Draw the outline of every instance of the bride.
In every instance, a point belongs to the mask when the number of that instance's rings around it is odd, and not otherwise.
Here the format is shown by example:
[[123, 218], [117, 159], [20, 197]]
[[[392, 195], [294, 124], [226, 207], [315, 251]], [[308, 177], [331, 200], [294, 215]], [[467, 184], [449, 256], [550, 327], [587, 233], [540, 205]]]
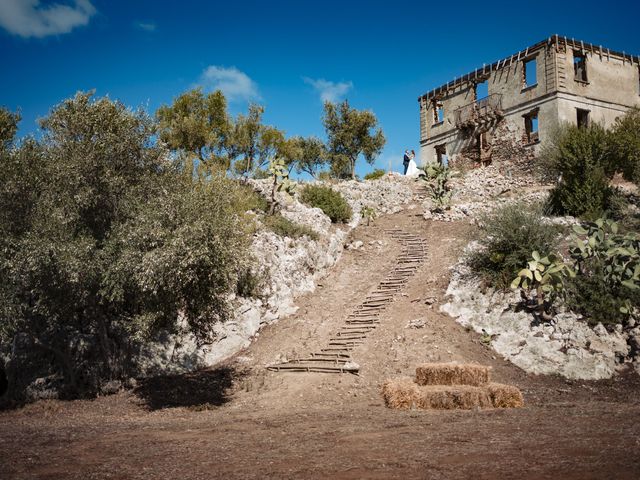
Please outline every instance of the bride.
[[424, 172], [420, 169], [418, 168], [416, 163], [414, 160], [415, 156], [415, 152], [412, 150], [410, 155], [410, 159], [408, 167], [405, 175], [413, 177], [413, 176], [417, 176]]

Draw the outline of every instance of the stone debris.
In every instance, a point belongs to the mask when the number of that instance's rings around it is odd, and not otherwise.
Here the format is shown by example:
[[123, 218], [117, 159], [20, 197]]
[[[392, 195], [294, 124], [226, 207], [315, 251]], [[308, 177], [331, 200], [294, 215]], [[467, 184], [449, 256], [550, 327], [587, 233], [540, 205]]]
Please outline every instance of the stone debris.
[[416, 329], [423, 328], [426, 324], [426, 320], [423, 318], [420, 318], [409, 321], [407, 328], [412, 328]]
[[523, 175], [517, 170], [517, 166], [508, 162], [503, 162], [499, 165], [491, 165], [486, 167], [473, 169], [461, 175], [454, 176], [449, 183], [452, 190], [451, 206], [443, 211], [436, 211], [431, 198], [427, 198], [422, 202], [423, 216], [426, 220], [448, 221], [468, 220], [473, 223], [483, 214], [499, 206], [522, 201], [529, 203], [536, 203], [545, 201], [548, 196], [549, 187], [538, 185], [533, 175]]

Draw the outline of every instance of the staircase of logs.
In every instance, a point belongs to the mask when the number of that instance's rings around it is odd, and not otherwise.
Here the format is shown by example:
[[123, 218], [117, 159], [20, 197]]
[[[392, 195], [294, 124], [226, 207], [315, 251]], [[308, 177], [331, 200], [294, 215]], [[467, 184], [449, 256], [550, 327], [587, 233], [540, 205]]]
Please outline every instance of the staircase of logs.
[[426, 249], [424, 241], [416, 235], [397, 229], [384, 231], [401, 244], [402, 250], [401, 254], [396, 258], [394, 267], [367, 297], [348, 315], [343, 324], [331, 337], [325, 347], [316, 352], [311, 353], [305, 358], [292, 359], [283, 363], [267, 365], [267, 369], [273, 371], [333, 373], [347, 373], [358, 374], [360, 366], [350, 357], [352, 350], [363, 343], [369, 333], [380, 324], [380, 315], [401, 291], [408, 280], [422, 264], [426, 257]]

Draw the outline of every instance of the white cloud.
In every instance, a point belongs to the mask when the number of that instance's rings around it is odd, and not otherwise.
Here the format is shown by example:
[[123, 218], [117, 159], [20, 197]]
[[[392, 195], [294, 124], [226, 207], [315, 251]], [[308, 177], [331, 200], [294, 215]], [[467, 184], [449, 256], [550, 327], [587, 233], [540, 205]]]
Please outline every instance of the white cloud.
[[79, 26], [87, 25], [91, 17], [97, 12], [89, 0], [74, 0], [72, 5], [56, 4], [45, 6], [40, 6], [40, 0], [0, 0], [0, 25], [10, 33], [26, 38], [31, 37], [41, 38], [46, 36], [67, 33]]
[[351, 81], [347, 82], [334, 82], [323, 79], [312, 79], [307, 77], [303, 77], [304, 82], [312, 86], [320, 95], [321, 100], [324, 102], [330, 102], [335, 103], [341, 100], [347, 93], [347, 92], [353, 88], [353, 84]]
[[154, 32], [158, 29], [156, 23], [152, 22], [145, 22], [139, 21], [141, 22], [136, 22], [135, 25], [138, 29], [148, 32]]
[[221, 90], [225, 95], [229, 101], [258, 99], [259, 95], [257, 85], [248, 75], [234, 67], [227, 68], [220, 66], [211, 65], [204, 70], [200, 78], [199, 84], [207, 89], [216, 90]]

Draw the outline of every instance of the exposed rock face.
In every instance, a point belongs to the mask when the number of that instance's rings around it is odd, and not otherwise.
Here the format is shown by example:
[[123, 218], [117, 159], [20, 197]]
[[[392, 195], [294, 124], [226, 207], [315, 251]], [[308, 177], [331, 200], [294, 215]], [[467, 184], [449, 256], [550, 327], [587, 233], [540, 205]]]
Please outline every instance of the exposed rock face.
[[442, 311], [452, 316], [462, 325], [473, 328], [477, 333], [483, 333], [495, 351], [525, 371], [536, 374], [559, 374], [567, 378], [591, 380], [610, 378], [623, 359], [630, 354], [629, 335], [616, 331], [609, 333], [601, 324], [592, 329], [574, 313], [558, 313], [550, 324], [536, 325], [531, 314], [523, 311], [517, 312], [512, 307], [518, 303], [518, 293], [505, 293], [489, 290], [482, 292], [477, 281], [469, 279], [466, 269], [461, 263], [455, 267], [447, 292], [451, 300], [441, 307]]
[[[311, 208], [283, 194], [278, 194], [278, 200], [282, 206], [279, 213], [287, 219], [315, 230], [322, 237], [317, 241], [304, 237], [296, 240], [286, 237], [281, 237], [267, 230], [261, 230], [256, 233], [251, 248], [257, 264], [261, 266], [269, 279], [262, 299], [234, 298], [236, 316], [231, 322], [216, 325], [217, 341], [210, 345], [198, 346], [190, 335], [173, 336], [146, 347], [143, 364], [143, 372], [177, 372], [189, 370], [205, 365], [212, 365], [234, 354], [250, 344], [262, 326], [294, 313], [297, 309], [294, 302], [296, 297], [315, 290], [316, 284], [339, 259], [349, 233], [361, 220], [360, 211], [363, 206], [373, 207], [378, 214], [401, 211], [412, 198], [411, 180], [403, 177], [392, 177], [379, 180], [362, 182], [350, 181], [327, 185], [343, 194], [353, 210], [353, 217], [348, 224], [333, 225], [328, 217], [318, 208]], [[259, 191], [266, 196], [271, 191], [268, 179], [250, 182]]]

